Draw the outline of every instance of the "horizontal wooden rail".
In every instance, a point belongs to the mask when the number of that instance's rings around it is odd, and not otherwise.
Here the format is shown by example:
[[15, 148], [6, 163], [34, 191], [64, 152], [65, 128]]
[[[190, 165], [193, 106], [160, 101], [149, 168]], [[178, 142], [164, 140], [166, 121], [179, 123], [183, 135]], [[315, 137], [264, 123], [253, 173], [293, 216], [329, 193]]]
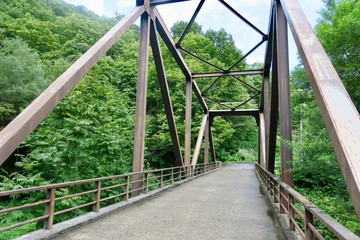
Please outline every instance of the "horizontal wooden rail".
[[[0, 211], [0, 219], [2, 219], [4, 214], [11, 214], [11, 212], [41, 206], [45, 209], [43, 216], [37, 216], [33, 218], [20, 221], [7, 226], [0, 226], [0, 232], [15, 228], [42, 220], [45, 220], [44, 229], [51, 229], [53, 225], [55, 216], [83, 208], [84, 214], [90, 212], [89, 207], [93, 206], [93, 211], [98, 212], [100, 208], [100, 202], [102, 207], [122, 201], [128, 201], [132, 192], [140, 191], [145, 194], [151, 190], [155, 190], [175, 183], [182, 180], [191, 178], [221, 168], [221, 162], [214, 162], [205, 164], [198, 164], [194, 166], [184, 166], [154, 170], [97, 178], [34, 187], [0, 192], [0, 201], [5, 202], [15, 195], [23, 194], [28, 195], [32, 195], [42, 191], [49, 194], [44, 194], [44, 199], [38, 199], [33, 202], [2, 209]], [[63, 204], [59, 204], [62, 200], [66, 200], [71, 198], [75, 203], [78, 199], [78, 204], [67, 208]], [[68, 195], [56, 197], [57, 190], [60, 193], [59, 189], [68, 189]], [[138, 189], [132, 189], [131, 185], [136, 182], [142, 183]], [[141, 176], [140, 180], [133, 180], [134, 175]], [[76, 186], [77, 192], [71, 192], [71, 187]], [[191, 174], [187, 175], [188, 169], [191, 169]], [[106, 204], [103, 202], [113, 200], [113, 201]]]
[[[330, 216], [325, 213], [318, 207], [308, 200], [303, 196], [285, 183], [280, 181], [275, 175], [266, 170], [258, 164], [256, 164], [256, 171], [262, 182], [265, 186], [268, 192], [273, 199], [277, 199], [280, 204], [279, 208], [285, 212], [289, 218], [289, 224], [295, 228], [304, 239], [311, 239], [315, 236], [319, 239], [325, 239], [314, 225], [314, 217], [318, 220], [331, 232], [336, 235], [340, 239], [360, 239], [360, 238]], [[296, 207], [295, 201], [301, 205], [302, 209]], [[302, 222], [299, 222], [295, 215], [299, 216]]]

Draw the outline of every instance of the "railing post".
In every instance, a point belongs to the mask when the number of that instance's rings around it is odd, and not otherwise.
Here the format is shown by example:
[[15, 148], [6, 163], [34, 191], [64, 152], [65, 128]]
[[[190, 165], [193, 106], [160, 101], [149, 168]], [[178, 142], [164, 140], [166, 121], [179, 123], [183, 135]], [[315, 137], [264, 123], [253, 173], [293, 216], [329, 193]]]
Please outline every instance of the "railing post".
[[55, 196], [56, 190], [56, 188], [52, 188], [47, 190], [47, 200], [49, 200], [50, 201], [46, 204], [45, 213], [47, 216], [48, 214], [48, 218], [45, 219], [44, 226], [45, 229], [51, 229], [53, 225], [54, 213], [55, 204], [55, 200], [56, 194]]
[[125, 193], [126, 191], [125, 197], [125, 201], [128, 201], [129, 197], [129, 193], [130, 177], [128, 174], [125, 178], [126, 185], [125, 186]]
[[161, 170], [160, 175], [160, 188], [164, 187], [163, 186], [163, 170]]
[[149, 191], [149, 173], [145, 173], [145, 193], [148, 193]]
[[295, 226], [292, 221], [293, 220], [295, 220], [295, 216], [293, 207], [290, 205], [294, 205], [294, 198], [289, 192], [288, 197], [288, 208], [289, 218], [289, 222], [290, 230], [293, 231], [295, 230]]
[[175, 183], [174, 182], [174, 169], [171, 169], [171, 184]]
[[95, 188], [96, 192], [94, 192], [94, 200], [95, 202], [93, 206], [93, 211], [95, 212], [99, 212], [100, 208], [101, 192], [101, 180], [95, 182]]
[[281, 214], [285, 213], [284, 208], [283, 210], [284, 202], [285, 201], [283, 196], [284, 192], [283, 188], [280, 183], [279, 187], [279, 191], [280, 207], [280, 213], [283, 213]]
[[305, 227], [305, 239], [308, 240], [314, 240], [315, 238], [314, 234], [311, 229], [310, 230], [309, 224], [313, 224], [313, 215], [306, 207], [305, 210], [305, 223], [304, 221]]
[[277, 183], [278, 182], [274, 181], [273, 189], [274, 195], [273, 194], [274, 199], [274, 203], [275, 203], [279, 202], [277, 201], [277, 197], [276, 197], [278, 193], [277, 190], [276, 185], [277, 187]]

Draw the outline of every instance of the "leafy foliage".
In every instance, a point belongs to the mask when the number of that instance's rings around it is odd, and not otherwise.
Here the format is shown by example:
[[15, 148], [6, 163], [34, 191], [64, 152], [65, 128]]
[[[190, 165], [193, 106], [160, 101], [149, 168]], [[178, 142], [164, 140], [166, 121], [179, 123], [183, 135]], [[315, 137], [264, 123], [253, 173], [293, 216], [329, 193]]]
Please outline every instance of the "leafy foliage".
[[358, 87], [358, 83], [360, 76], [360, 51], [357, 43], [360, 36], [359, 28], [360, 30], [360, 2], [355, 0], [344, 0], [340, 1], [327, 1], [326, 3], [328, 7], [322, 11], [323, 18], [317, 26], [316, 31], [321, 40], [321, 41], [344, 84], [358, 110], [360, 109], [360, 92]]
[[[34, 52], [19, 38], [13, 39], [5, 39], [1, 42], [0, 55], [0, 72], [2, 73], [0, 76], [0, 88], [2, 89], [2, 93], [0, 97], [0, 100], [7, 109], [12, 105], [15, 111], [19, 111], [19, 107], [24, 107], [36, 97], [46, 87], [48, 83], [45, 78], [40, 59], [38, 54]], [[0, 120], [4, 122], [4, 118]]]

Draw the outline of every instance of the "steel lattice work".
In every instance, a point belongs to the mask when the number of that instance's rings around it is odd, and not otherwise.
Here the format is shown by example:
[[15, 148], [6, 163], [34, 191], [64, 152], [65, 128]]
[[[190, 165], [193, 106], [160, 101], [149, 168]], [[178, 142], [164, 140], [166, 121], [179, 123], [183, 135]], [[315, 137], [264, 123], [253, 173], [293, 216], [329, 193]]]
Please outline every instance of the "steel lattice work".
[[[360, 121], [359, 115], [329, 59], [307, 20], [297, 0], [274, 0], [271, 9], [269, 21], [268, 33], [263, 33], [224, 0], [218, 0], [222, 5], [261, 36], [261, 41], [254, 44], [253, 48], [240, 59], [227, 68], [220, 67], [183, 48], [181, 44], [206, 0], [201, 0], [185, 31], [176, 44], [156, 7], [160, 5], [195, 0], [137, 0], [135, 8], [119, 22], [65, 72], [0, 133], [0, 163], [4, 162], [8, 157], [52, 110], [74, 87], [78, 82], [116, 42], [139, 17], [140, 19], [140, 41], [136, 109], [135, 137], [133, 167], [134, 172], [143, 172], [146, 109], [149, 51], [151, 46], [172, 141], [177, 165], [196, 165], [198, 159], [203, 138], [205, 142], [205, 165], [209, 160], [209, 151], [213, 161], [216, 160], [211, 128], [214, 116], [251, 116], [255, 118], [259, 128], [259, 164], [272, 174], [274, 170], [278, 119], [281, 139], [292, 141], [290, 109], [290, 94], [287, 31], [287, 24], [289, 24], [307, 72], [339, 162], [358, 216], [360, 217]], [[185, 152], [183, 158], [178, 135], [158, 35], [160, 36], [184, 75], [186, 86], [186, 107]], [[249, 99], [232, 104], [213, 99], [208, 92], [225, 76], [253, 90], [254, 94]], [[192, 158], [190, 153], [192, 94], [195, 94], [205, 112]], [[266, 45], [263, 69], [237, 70], [236, 66], [254, 51], [262, 44]], [[292, 150], [281, 142], [281, 164], [282, 180], [293, 187], [292, 170]], [[203, 73], [191, 72], [182, 54], [187, 54], [214, 68], [216, 71]], [[262, 79], [262, 86], [260, 90], [241, 80], [241, 76], [260, 75]], [[243, 109], [244, 105], [259, 95], [261, 100], [257, 109]], [[196, 81], [200, 78], [216, 79], [204, 89], [200, 89]], [[213, 110], [208, 107], [209, 100], [223, 106], [223, 110]]]

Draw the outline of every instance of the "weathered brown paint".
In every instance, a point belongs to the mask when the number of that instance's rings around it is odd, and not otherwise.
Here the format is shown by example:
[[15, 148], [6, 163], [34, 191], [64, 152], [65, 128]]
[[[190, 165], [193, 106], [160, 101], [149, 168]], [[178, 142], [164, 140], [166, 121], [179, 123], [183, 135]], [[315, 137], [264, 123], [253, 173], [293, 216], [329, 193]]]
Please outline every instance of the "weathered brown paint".
[[284, 11], [304, 65], [313, 88], [315, 96], [325, 123], [329, 136], [340, 166], [355, 208], [359, 219], [360, 219], [360, 138], [360, 117], [358, 112], [351, 100], [342, 82], [310, 25], [299, 3], [295, 0], [281, 0]]
[[[139, 58], [138, 69], [138, 75], [136, 99], [135, 127], [134, 150], [132, 172], [139, 172], [143, 171], [144, 163], [145, 137], [146, 115], [147, 83], [148, 85], [148, 70], [149, 48], [150, 24], [150, 19], [149, 15], [145, 12], [141, 17], [140, 36]], [[141, 186], [141, 182], [134, 182], [132, 186], [133, 189], [139, 189]], [[141, 175], [133, 175], [133, 182], [141, 179]], [[135, 196], [141, 193], [139, 191], [135, 191], [131, 193]]]
[[191, 133], [192, 113], [192, 79], [186, 81], [186, 92], [185, 121], [185, 150], [184, 161], [184, 165], [190, 165], [191, 153]]
[[[265, 184], [268, 189], [272, 189], [270, 185], [274, 185], [276, 190], [269, 193], [274, 195], [282, 193], [281, 195], [283, 196], [287, 195], [294, 199], [297, 203], [301, 204], [303, 209], [304, 213], [300, 212], [301, 210], [293, 208], [297, 213], [297, 214], [305, 223], [312, 223], [314, 217], [319, 221], [329, 230], [333, 233], [340, 239], [355, 239], [359, 240], [360, 238], [330, 216], [325, 213], [315, 205], [284, 182], [279, 181], [277, 177], [262, 167], [258, 164], [254, 165], [256, 170], [262, 180], [262, 183]], [[295, 226], [301, 235], [305, 238], [306, 234], [305, 234], [303, 229], [299, 227], [297, 218], [292, 217], [292, 222]], [[291, 218], [291, 212], [287, 213], [289, 218]], [[322, 240], [321, 235], [318, 235], [318, 238]], [[281, 198], [279, 195], [275, 198]], [[313, 226], [311, 227], [317, 231]], [[310, 237], [305, 239], [311, 239]], [[308, 224], [304, 225], [309, 226]], [[308, 215], [306, 211], [308, 211]], [[308, 235], [311, 236], [311, 234]]]
[[195, 166], [197, 163], [200, 152], [200, 150], [204, 134], [208, 117], [208, 114], [205, 114], [202, 121], [199, 132], [196, 144], [194, 151], [193, 157], [191, 163], [192, 166]]
[[204, 147], [204, 163], [207, 164], [209, 163], [209, 132], [210, 128], [209, 121], [210, 121], [209, 114], [207, 117], [205, 129]]
[[262, 75], [263, 73], [263, 69], [258, 69], [256, 70], [246, 70], [240, 71], [218, 72], [200, 73], [192, 73], [192, 76], [194, 79], [199, 78], [218, 77], [236, 76], [251, 75]]
[[290, 85], [288, 47], [288, 41], [287, 24], [285, 15], [279, 1], [277, 3], [277, 17], [276, 21], [277, 25], [276, 38], [278, 65], [277, 64], [278, 71], [279, 105], [281, 147], [280, 145], [281, 168], [281, 172], [282, 180], [287, 184], [292, 187], [294, 187], [293, 175], [292, 150], [292, 145], [291, 147], [292, 139], [291, 112], [290, 107]]
[[271, 86], [270, 105], [270, 112], [267, 129], [268, 133], [267, 152], [267, 167], [270, 172], [274, 173], [275, 163], [276, 150], [277, 132], [278, 117], [279, 105], [278, 80], [278, 64], [277, 51], [276, 36], [277, 32], [276, 19], [275, 20], [276, 14], [274, 14], [273, 17], [272, 35], [270, 36], [273, 42], [272, 45], [272, 59], [273, 57], [272, 66]]

